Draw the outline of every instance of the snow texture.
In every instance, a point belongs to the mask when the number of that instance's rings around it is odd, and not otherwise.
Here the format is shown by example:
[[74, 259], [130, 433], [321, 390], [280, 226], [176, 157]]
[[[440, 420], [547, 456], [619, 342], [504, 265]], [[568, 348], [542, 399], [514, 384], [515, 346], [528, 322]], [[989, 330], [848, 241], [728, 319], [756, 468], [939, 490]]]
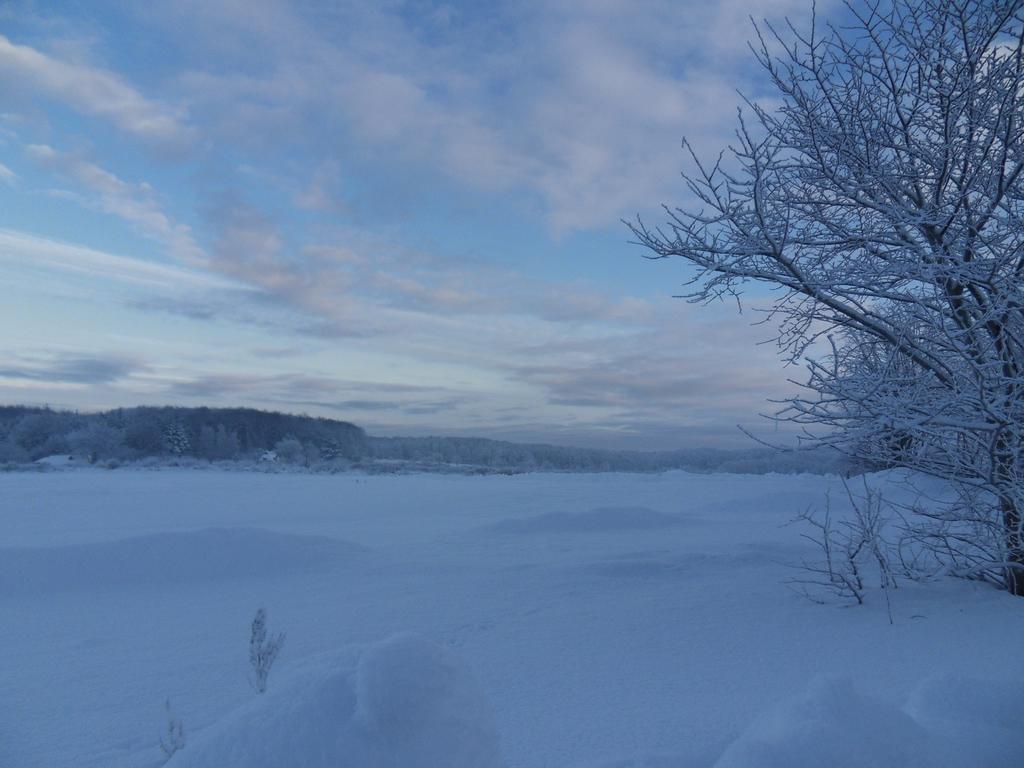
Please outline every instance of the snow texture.
[[110, 542], [81, 544], [48, 548], [22, 547], [0, 548], [0, 594], [90, 589], [122, 585], [164, 587], [184, 582], [262, 577], [278, 573], [313, 570], [325, 563], [359, 556], [364, 547], [323, 537], [289, 535], [258, 530], [237, 528], [161, 533]]
[[[0, 480], [0, 761], [2, 768], [156, 768], [164, 763], [158, 740], [168, 727], [165, 701], [184, 724], [185, 748], [172, 759], [179, 766], [406, 768], [503, 765], [509, 768], [889, 768], [1006, 768], [1021, 764], [1024, 612], [1018, 599], [985, 586], [953, 580], [903, 586], [891, 593], [893, 624], [877, 589], [861, 608], [812, 604], [785, 589], [790, 564], [814, 553], [788, 521], [832, 492], [835, 515], [843, 514], [841, 481], [826, 476], [624, 475], [441, 476], [280, 475], [188, 470], [6, 474]], [[250, 623], [260, 606], [288, 639], [262, 696], [248, 685]], [[869, 478], [892, 499], [911, 504], [917, 498], [890, 473]]]
[[491, 531], [505, 533], [542, 534], [547, 533], [580, 533], [654, 529], [671, 527], [684, 523], [681, 518], [643, 507], [602, 507], [585, 512], [577, 513], [553, 512], [521, 519], [502, 520], [489, 527]]

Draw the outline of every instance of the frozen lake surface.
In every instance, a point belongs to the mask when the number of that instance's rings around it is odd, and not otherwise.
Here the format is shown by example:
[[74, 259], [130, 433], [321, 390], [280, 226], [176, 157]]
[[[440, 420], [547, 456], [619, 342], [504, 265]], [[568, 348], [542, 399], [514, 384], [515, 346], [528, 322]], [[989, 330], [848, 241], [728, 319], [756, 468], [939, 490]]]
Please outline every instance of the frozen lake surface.
[[[556, 474], [475, 477], [445, 476], [271, 475], [208, 471], [85, 470], [0, 476], [0, 766], [157, 766], [166, 698], [184, 722], [194, 765], [203, 765], [200, 744], [247, 718], [231, 714], [257, 697], [247, 681], [249, 624], [257, 608], [267, 608], [271, 630], [288, 633], [267, 697], [331, 654], [363, 654], [390, 675], [389, 659], [434, 658], [432, 648], [463, 666], [491, 710], [502, 759], [508, 767], [639, 766], [682, 768], [752, 765], [883, 765], [908, 744], [947, 742], [922, 765], [996, 766], [1021, 753], [1024, 723], [964, 723], [958, 700], [1021, 713], [1023, 669], [1024, 610], [1019, 601], [980, 585], [954, 581], [902, 587], [892, 595], [892, 626], [880, 593], [861, 608], [812, 604], [785, 588], [790, 564], [814, 553], [789, 520], [809, 506], [821, 507], [827, 488], [842, 496], [839, 479], [819, 476]], [[419, 684], [407, 674], [396, 687], [368, 689], [366, 696], [398, 696]], [[416, 640], [380, 645], [388, 637], [410, 631]], [[826, 751], [832, 747], [852, 757], [844, 764]]]

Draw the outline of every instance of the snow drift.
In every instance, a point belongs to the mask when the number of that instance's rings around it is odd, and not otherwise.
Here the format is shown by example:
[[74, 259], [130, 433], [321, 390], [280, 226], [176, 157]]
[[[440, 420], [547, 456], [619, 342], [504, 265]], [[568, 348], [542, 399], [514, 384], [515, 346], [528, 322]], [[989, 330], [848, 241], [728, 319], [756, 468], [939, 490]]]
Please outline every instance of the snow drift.
[[412, 635], [399, 635], [382, 642], [294, 672], [288, 679], [274, 681], [269, 691], [201, 733], [167, 763], [167, 768], [281, 768], [288, 765], [316, 768], [501, 768], [498, 741], [489, 704], [469, 671], [449, 651]]
[[760, 716], [725, 752], [714, 768], [876, 768], [883, 766], [906, 768], [1001, 768], [1019, 764], [1024, 750], [1024, 693], [1019, 685], [942, 675], [925, 680], [902, 707], [859, 693], [849, 679], [821, 679], [812, 683], [807, 692]]
[[813, 680], [804, 693], [784, 701], [762, 713], [725, 750], [717, 760], [697, 754], [658, 755], [641, 753], [628, 758], [573, 765], [577, 768], [1004, 768], [1020, 765], [1024, 747], [1024, 688], [1019, 681], [991, 681], [944, 674], [924, 679], [901, 706], [860, 692], [849, 678], [824, 677]]
[[[413, 635], [400, 635], [364, 649], [356, 649], [293, 673], [289, 679], [205, 731], [167, 763], [168, 768], [438, 768], [501, 768], [503, 764], [489, 704], [469, 672], [450, 652]], [[819, 678], [805, 692], [763, 713], [716, 759], [697, 755], [641, 755], [589, 765], [593, 768], [713, 768], [1001, 768], [1016, 764], [1024, 750], [1024, 731], [1019, 718], [1024, 706], [1020, 685], [942, 675], [925, 680], [901, 706], [859, 692], [848, 678]]]

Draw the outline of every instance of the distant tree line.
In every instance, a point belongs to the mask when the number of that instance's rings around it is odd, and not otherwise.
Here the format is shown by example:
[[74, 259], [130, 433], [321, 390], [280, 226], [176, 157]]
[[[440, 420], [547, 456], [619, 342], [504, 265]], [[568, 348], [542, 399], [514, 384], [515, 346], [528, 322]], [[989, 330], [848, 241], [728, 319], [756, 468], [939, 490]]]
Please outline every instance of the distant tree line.
[[741, 473], [850, 472], [849, 463], [836, 451], [783, 452], [761, 448], [741, 450], [698, 448], [670, 451], [618, 451], [508, 442], [482, 438], [452, 437], [372, 437], [350, 422], [242, 408], [137, 407], [90, 413], [17, 406], [0, 406], [0, 464], [21, 464], [52, 456], [70, 456], [86, 462], [118, 462], [157, 458], [220, 461], [252, 461], [267, 457], [278, 463], [311, 467], [353, 466], [375, 472], [430, 470], [506, 472], [549, 471], [600, 472], [654, 472], [678, 469], [699, 472], [730, 472]]
[[757, 474], [773, 472], [786, 473], [808, 472], [827, 473], [848, 473], [855, 468], [840, 453], [829, 450], [818, 450], [785, 452], [766, 448], [736, 450], [698, 448], [669, 451], [619, 451], [538, 444], [524, 444], [480, 438], [448, 437], [371, 437], [366, 438], [371, 457], [378, 460], [427, 465], [456, 465], [515, 471], [654, 472], [678, 469], [699, 472], [728, 472]]
[[0, 407], [0, 462], [29, 462], [48, 456], [68, 454], [93, 462], [104, 460], [128, 460], [152, 457], [189, 457], [211, 460], [255, 459], [272, 450], [279, 460], [300, 463], [340, 459], [352, 461], [367, 455], [366, 436], [362, 429], [348, 422], [240, 408], [217, 409], [211, 408], [145, 407], [118, 409], [100, 413], [85, 413], [19, 406]]

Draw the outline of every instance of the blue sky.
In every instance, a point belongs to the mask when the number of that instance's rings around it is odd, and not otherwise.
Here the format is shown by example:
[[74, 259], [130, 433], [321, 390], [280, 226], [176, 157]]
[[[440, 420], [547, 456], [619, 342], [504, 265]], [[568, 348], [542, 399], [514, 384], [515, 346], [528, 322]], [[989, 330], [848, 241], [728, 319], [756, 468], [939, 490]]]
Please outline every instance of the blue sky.
[[805, 0], [472, 3], [216, 0], [133, 3], [0, 3], [0, 368], [0, 401], [89, 409], [138, 404], [243, 405], [349, 419], [378, 434], [466, 434], [606, 447], [653, 448], [746, 444], [737, 423], [771, 432], [756, 416], [791, 386], [764, 329], [731, 306], [698, 307], [670, 298], [689, 275], [685, 263], [644, 261], [620, 218], [660, 219], [659, 204], [684, 202], [680, 140], [684, 135], [709, 156], [729, 142], [740, 91], [759, 98], [766, 87], [746, 48], [750, 15], [774, 19], [807, 14]]

